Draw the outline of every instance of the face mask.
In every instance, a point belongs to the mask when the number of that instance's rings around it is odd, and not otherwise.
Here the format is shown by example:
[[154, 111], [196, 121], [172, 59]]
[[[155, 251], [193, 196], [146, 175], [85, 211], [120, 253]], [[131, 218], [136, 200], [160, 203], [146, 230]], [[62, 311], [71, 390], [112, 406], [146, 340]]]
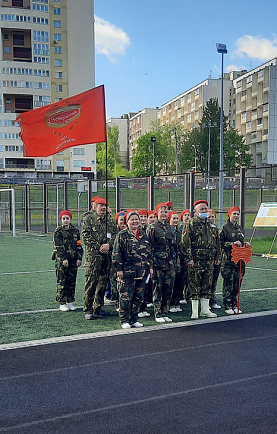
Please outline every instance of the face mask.
[[208, 217], [208, 212], [201, 212], [203, 213], [199, 213], [199, 218], [204, 219]]

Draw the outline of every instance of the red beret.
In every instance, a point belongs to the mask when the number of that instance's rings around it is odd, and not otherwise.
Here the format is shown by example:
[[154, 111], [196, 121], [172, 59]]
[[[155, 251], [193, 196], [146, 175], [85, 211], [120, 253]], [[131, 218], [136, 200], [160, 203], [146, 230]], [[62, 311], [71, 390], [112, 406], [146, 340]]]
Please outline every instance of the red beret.
[[118, 223], [118, 220], [119, 216], [123, 216], [124, 218], [125, 212], [123, 211], [121, 211], [117, 213], [115, 217], [115, 222]]
[[72, 219], [72, 213], [70, 211], [64, 210], [60, 212], [60, 219], [62, 219], [62, 216], [66, 215], [70, 217], [71, 221]]
[[215, 216], [216, 218], [216, 212], [212, 209], [208, 209], [208, 212], [213, 213]]
[[143, 209], [140, 209], [139, 208], [138, 213], [140, 216], [143, 215], [147, 216], [147, 210]]
[[105, 205], [109, 205], [109, 204], [106, 200], [106, 199], [98, 197], [99, 198], [96, 198], [94, 202], [97, 204]]
[[91, 202], [95, 202], [97, 198], [98, 199], [101, 197], [96, 196], [91, 198]]
[[148, 218], [151, 214], [154, 214], [154, 211], [152, 210], [148, 210], [147, 213]]
[[181, 213], [181, 217], [180, 215], [181, 222], [183, 219], [184, 214], [188, 213], [191, 214], [190, 210], [189, 209], [185, 209], [187, 210], [183, 210]]
[[168, 207], [173, 207], [173, 203], [171, 201], [167, 201], [166, 203], [165, 201], [165, 205]]
[[159, 203], [155, 208], [155, 210], [154, 215], [157, 216], [158, 214], [158, 210], [162, 207], [168, 208], [167, 207], [166, 203]]
[[208, 207], [208, 202], [205, 200], [197, 200], [199, 201], [195, 201], [193, 205], [194, 207], [199, 204], [203, 203], [207, 205]]
[[229, 218], [231, 214], [235, 211], [240, 212], [240, 208], [237, 206], [235, 206], [229, 209], [227, 214], [228, 216]]
[[170, 222], [170, 218], [171, 220], [172, 215], [177, 214], [177, 215], [179, 214], [175, 211], [170, 211], [167, 216], [167, 221]]

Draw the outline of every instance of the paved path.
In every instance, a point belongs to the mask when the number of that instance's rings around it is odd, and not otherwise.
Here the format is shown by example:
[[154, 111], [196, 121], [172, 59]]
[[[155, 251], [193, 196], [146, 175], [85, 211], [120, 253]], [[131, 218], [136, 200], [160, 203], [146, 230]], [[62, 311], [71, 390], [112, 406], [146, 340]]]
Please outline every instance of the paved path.
[[259, 433], [277, 433], [277, 316], [275, 312], [255, 315], [243, 315], [226, 321], [219, 319], [183, 326], [122, 333], [90, 339], [76, 340], [1, 351], [0, 433], [4, 432], [26, 434], [93, 433], [108, 434], [117, 433], [128, 434], [145, 433], [149, 434], [180, 433], [198, 434]]

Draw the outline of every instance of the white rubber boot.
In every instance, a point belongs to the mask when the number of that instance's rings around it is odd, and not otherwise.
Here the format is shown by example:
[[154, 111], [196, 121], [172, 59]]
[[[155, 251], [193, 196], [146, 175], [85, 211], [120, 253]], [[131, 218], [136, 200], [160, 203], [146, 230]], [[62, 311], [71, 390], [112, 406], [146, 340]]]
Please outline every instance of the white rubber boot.
[[210, 311], [209, 306], [209, 299], [203, 298], [200, 299], [201, 305], [201, 310], [200, 315], [204, 317], [210, 318], [214, 318], [218, 315]]
[[191, 319], [198, 319], [198, 314], [199, 300], [191, 300], [192, 312]]

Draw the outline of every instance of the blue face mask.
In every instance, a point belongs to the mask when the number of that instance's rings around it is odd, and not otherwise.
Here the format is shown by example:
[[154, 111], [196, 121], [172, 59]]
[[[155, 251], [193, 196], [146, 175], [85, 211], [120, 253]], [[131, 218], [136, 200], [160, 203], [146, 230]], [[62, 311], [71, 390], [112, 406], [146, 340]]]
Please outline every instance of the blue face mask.
[[203, 213], [199, 213], [199, 218], [204, 219], [208, 217], [208, 212], [201, 212]]

